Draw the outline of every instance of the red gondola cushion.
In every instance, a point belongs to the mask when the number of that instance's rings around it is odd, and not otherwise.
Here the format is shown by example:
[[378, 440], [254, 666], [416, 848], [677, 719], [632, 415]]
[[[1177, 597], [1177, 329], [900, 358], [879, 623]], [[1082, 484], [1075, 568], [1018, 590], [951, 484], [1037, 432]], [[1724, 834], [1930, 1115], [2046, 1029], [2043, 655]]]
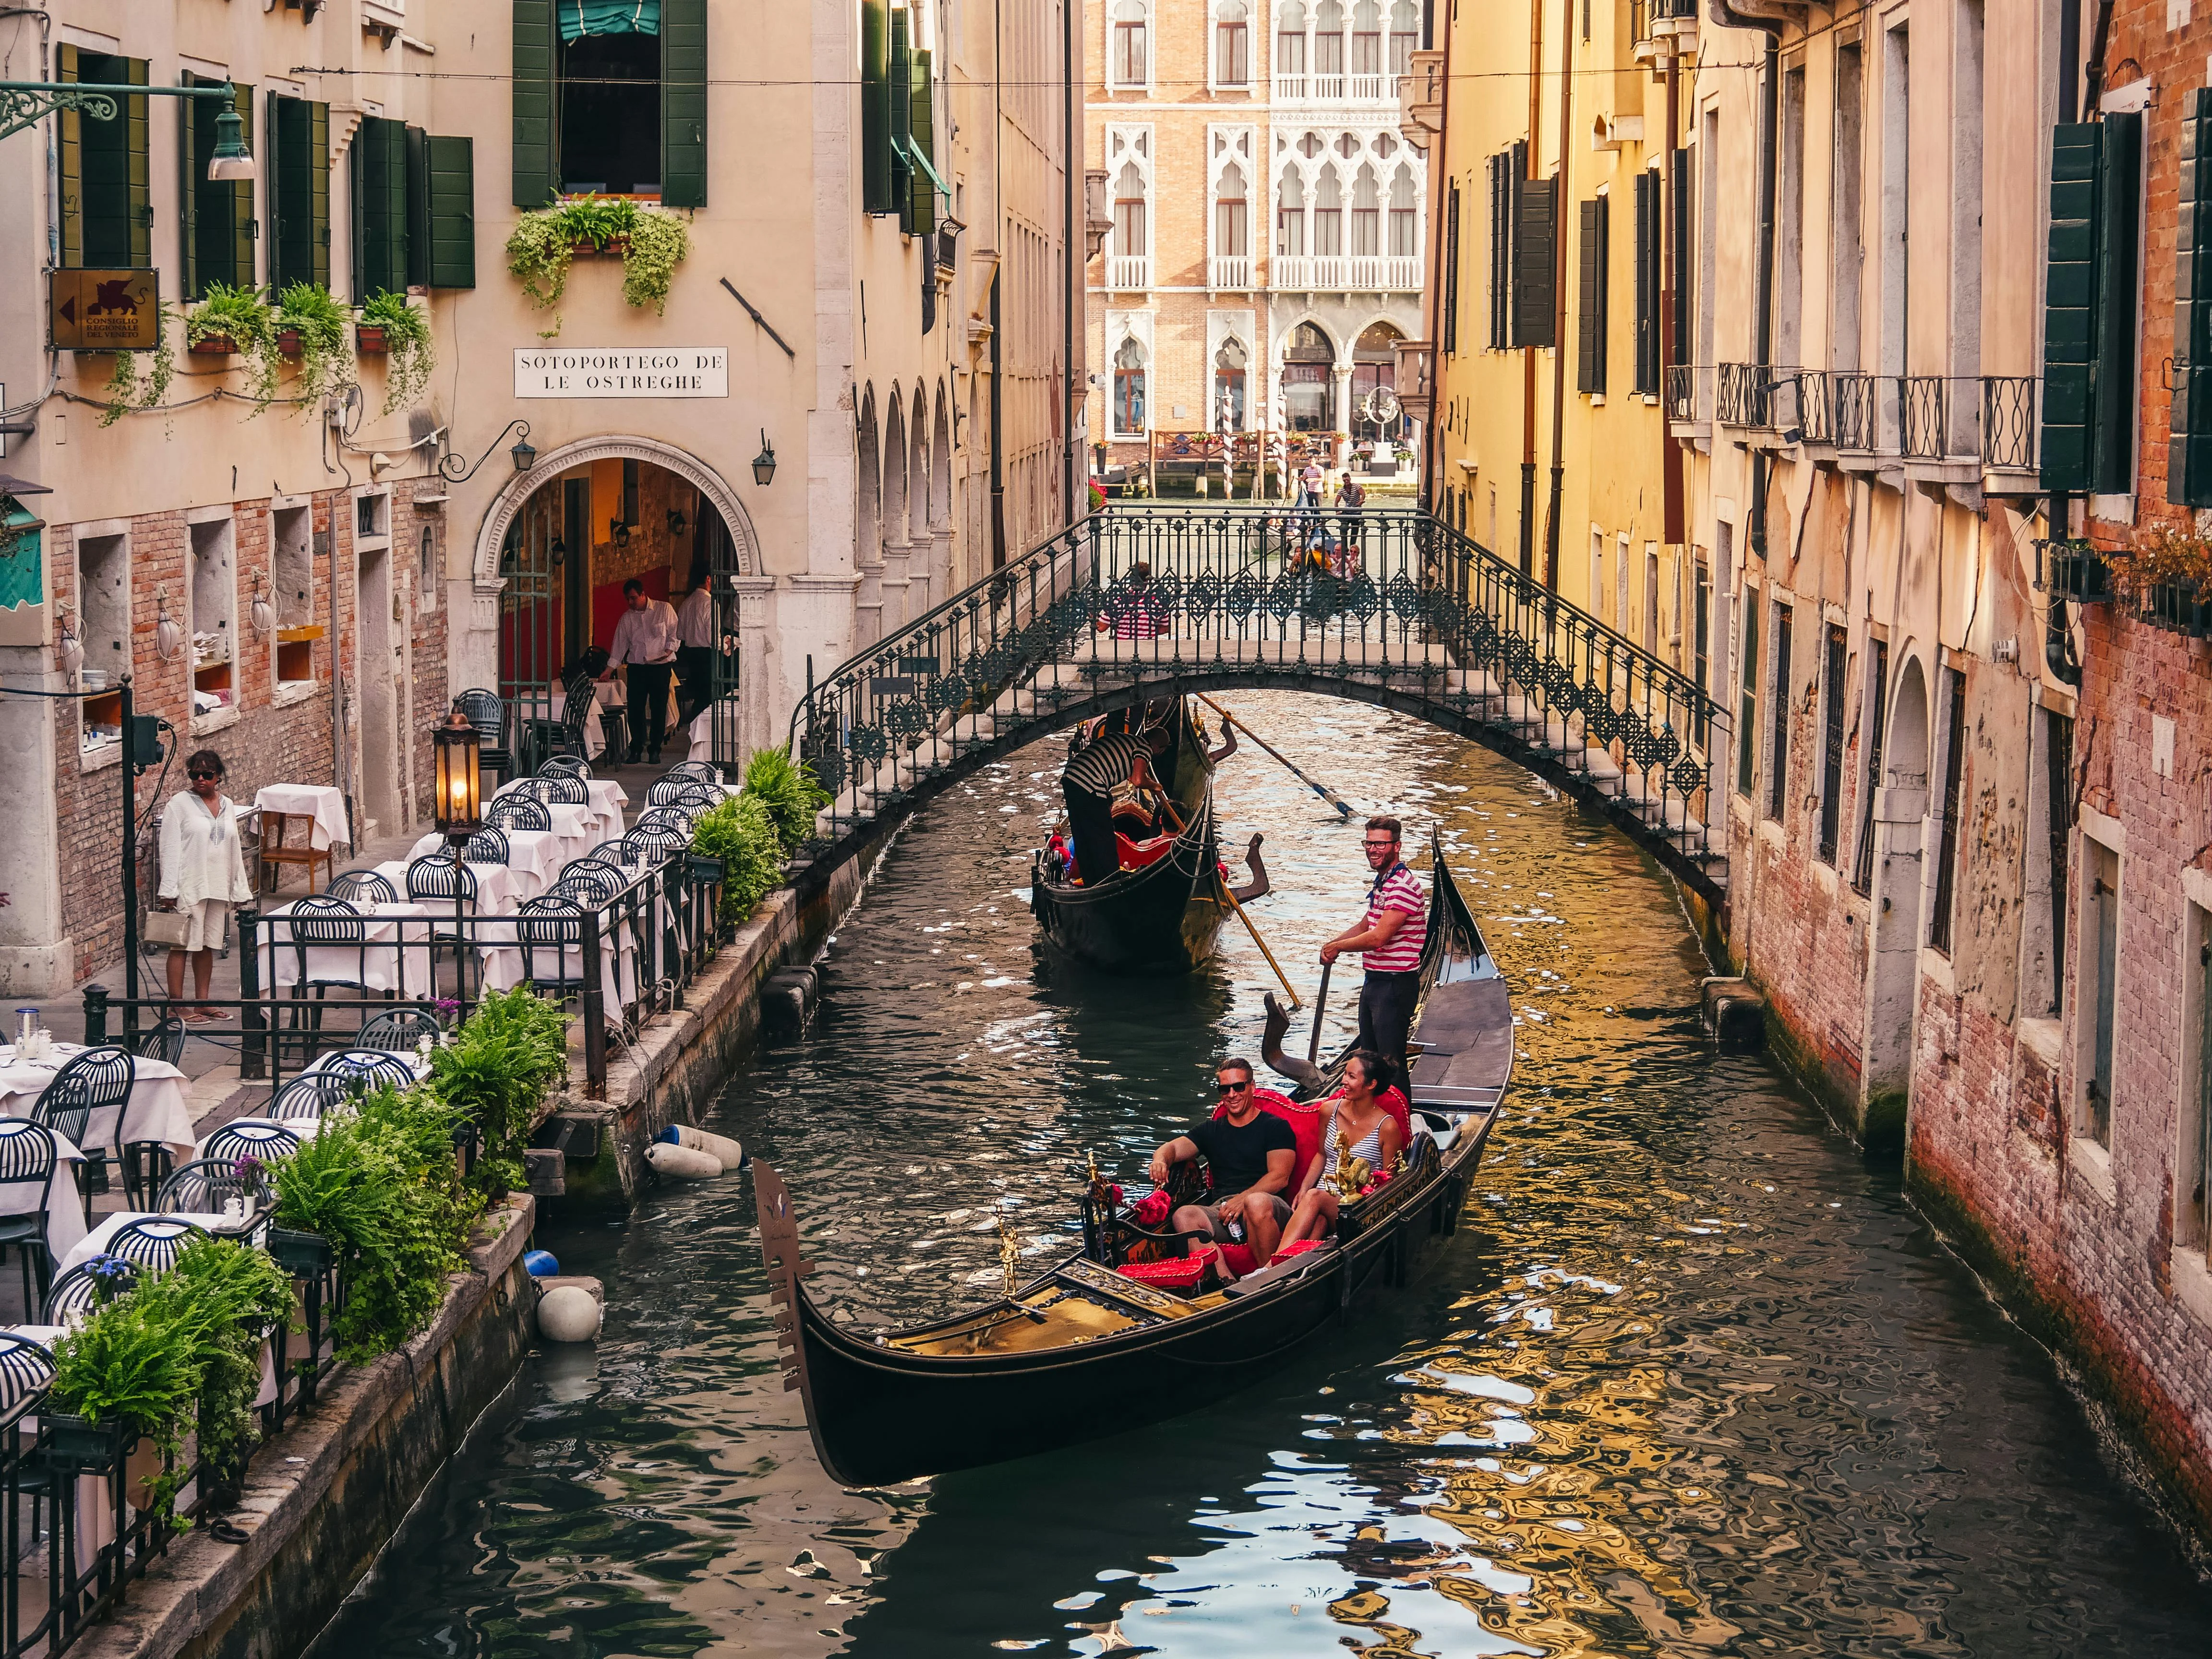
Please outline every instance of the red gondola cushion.
[[1172, 834], [1166, 834], [1142, 842], [1133, 841], [1123, 832], [1117, 830], [1115, 833], [1121, 868], [1127, 870], [1134, 870], [1145, 867], [1165, 856], [1174, 844], [1176, 837]]
[[1222, 1265], [1226, 1272], [1240, 1278], [1254, 1271], [1257, 1264], [1255, 1257], [1249, 1245], [1230, 1243], [1218, 1247]]
[[1180, 1290], [1195, 1288], [1208, 1268], [1214, 1264], [1218, 1252], [1213, 1246], [1206, 1246], [1192, 1255], [1154, 1262], [1126, 1264], [1115, 1270], [1123, 1277], [1159, 1288]]
[[1129, 1210], [1130, 1218], [1139, 1225], [1148, 1228], [1156, 1228], [1167, 1219], [1171, 1208], [1171, 1202], [1166, 1191], [1157, 1189], [1133, 1202]]
[[1317, 1249], [1322, 1242], [1318, 1239], [1306, 1238], [1295, 1241], [1283, 1245], [1276, 1250], [1270, 1261], [1279, 1262]]

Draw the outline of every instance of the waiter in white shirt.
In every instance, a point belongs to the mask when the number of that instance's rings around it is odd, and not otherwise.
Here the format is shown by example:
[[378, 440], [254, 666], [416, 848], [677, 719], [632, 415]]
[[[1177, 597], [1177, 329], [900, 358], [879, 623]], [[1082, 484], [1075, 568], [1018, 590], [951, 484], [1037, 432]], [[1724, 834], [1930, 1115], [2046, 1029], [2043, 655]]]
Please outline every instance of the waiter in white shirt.
[[691, 589], [678, 611], [679, 643], [675, 664], [679, 689], [679, 720], [686, 727], [710, 700], [711, 666], [717, 640], [715, 606], [709, 574], [702, 559], [693, 565]]
[[627, 665], [629, 736], [628, 763], [639, 763], [641, 750], [650, 763], [659, 764], [672, 672], [677, 659], [680, 630], [676, 612], [665, 601], [648, 599], [641, 581], [635, 577], [623, 584], [627, 609], [617, 623], [610, 647], [609, 666], [599, 678], [611, 679], [616, 667]]

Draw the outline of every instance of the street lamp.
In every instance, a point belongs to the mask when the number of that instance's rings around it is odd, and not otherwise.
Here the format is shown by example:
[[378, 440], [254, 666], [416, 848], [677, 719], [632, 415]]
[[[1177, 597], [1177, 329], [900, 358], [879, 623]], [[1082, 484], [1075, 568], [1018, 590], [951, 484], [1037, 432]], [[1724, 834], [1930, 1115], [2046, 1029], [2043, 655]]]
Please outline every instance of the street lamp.
[[752, 471], [757, 484], [764, 488], [770, 484], [776, 467], [776, 457], [763, 428], [763, 449], [751, 463]]
[[244, 143], [243, 121], [234, 106], [225, 106], [216, 118], [215, 146], [208, 170], [208, 179], [212, 182], [253, 180], [257, 176], [256, 162]]
[[[466, 884], [463, 854], [466, 843], [481, 828], [480, 734], [457, 706], [434, 731], [434, 820], [436, 831], [448, 842], [453, 862], [455, 992], [457, 997], [466, 994], [463, 951], [466, 949]], [[434, 993], [434, 951], [431, 957], [432, 988]]]

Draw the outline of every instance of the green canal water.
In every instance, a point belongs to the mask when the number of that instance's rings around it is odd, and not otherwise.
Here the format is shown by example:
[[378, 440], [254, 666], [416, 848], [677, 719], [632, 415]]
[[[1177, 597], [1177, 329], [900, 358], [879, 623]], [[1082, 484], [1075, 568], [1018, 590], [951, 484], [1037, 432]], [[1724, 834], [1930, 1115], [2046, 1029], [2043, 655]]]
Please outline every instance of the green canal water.
[[[624, 1226], [542, 1230], [567, 1268], [605, 1278], [610, 1315], [596, 1349], [539, 1349], [314, 1650], [339, 1656], [1037, 1655], [1742, 1655], [2186, 1656], [2212, 1652], [2212, 1581], [2133, 1485], [2045, 1354], [2010, 1324], [1902, 1196], [1896, 1170], [1863, 1159], [1766, 1060], [1716, 1054], [1695, 1019], [1700, 958], [1672, 892], [1638, 851], [1506, 763], [1401, 717], [1343, 702], [1268, 693], [1237, 700], [1259, 730], [1357, 802], [1442, 826], [1450, 861], [1514, 987], [1520, 1048], [1516, 1085], [1460, 1231], [1420, 1282], [1270, 1380], [1151, 1428], [1057, 1454], [866, 1494], [841, 1492], [819, 1471], [774, 1349], [745, 1179], [657, 1191]], [[1025, 907], [1028, 851], [1057, 800], [1054, 744], [1036, 746], [933, 805], [896, 843], [826, 955], [823, 1012], [808, 1036], [732, 1079], [711, 1118], [785, 1174], [817, 1264], [814, 1291], [860, 1325], [910, 1319], [983, 1297], [997, 1278], [994, 1217], [1012, 1209], [1028, 1249], [1059, 1249], [1085, 1154], [1134, 1179], [1151, 1147], [1210, 1103], [1214, 1059], [1256, 1048], [1267, 967], [1240, 930], [1208, 970], [1181, 983], [1131, 984], [1077, 973], [1044, 953]], [[1310, 993], [1315, 947], [1355, 914], [1364, 881], [1358, 832], [1251, 750], [1224, 765], [1218, 800], [1231, 836], [1262, 830], [1278, 892], [1254, 908], [1272, 945]], [[1328, 1011], [1331, 1045], [1350, 1034], [1343, 995]]]

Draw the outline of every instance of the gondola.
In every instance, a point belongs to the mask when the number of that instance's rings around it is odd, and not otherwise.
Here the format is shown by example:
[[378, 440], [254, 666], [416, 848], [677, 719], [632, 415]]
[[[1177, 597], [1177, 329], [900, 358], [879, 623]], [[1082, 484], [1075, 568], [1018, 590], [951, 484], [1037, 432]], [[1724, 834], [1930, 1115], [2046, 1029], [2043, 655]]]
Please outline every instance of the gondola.
[[[800, 1392], [819, 1460], [845, 1486], [877, 1486], [1030, 1455], [1176, 1415], [1278, 1370], [1317, 1334], [1387, 1287], [1402, 1285], [1425, 1248], [1452, 1234], [1503, 1103], [1514, 1056], [1510, 998], [1476, 924], [1432, 841], [1434, 891], [1413, 1043], [1412, 1109], [1418, 1128], [1402, 1168], [1345, 1210], [1335, 1237], [1220, 1287], [1177, 1293], [1116, 1270], [1170, 1247], [1138, 1224], [1118, 1193], [1094, 1176], [1085, 1199], [1085, 1245], [1035, 1276], [1022, 1278], [1008, 1248], [1007, 1294], [945, 1321], [872, 1334], [836, 1324], [805, 1290], [796, 1212], [774, 1169], [755, 1163], [758, 1215], [787, 1389]], [[1335, 1084], [1342, 1057], [1325, 1072], [1305, 1071], [1304, 1097]]]
[[1183, 703], [1179, 705], [1176, 747], [1162, 758], [1161, 775], [1173, 781], [1169, 794], [1184, 826], [1164, 851], [1140, 867], [1122, 869], [1093, 888], [1049, 879], [1042, 854], [1032, 860], [1031, 909], [1048, 943], [1073, 957], [1112, 972], [1170, 975], [1188, 972], [1209, 957], [1229, 912], [1218, 876], [1218, 848], [1211, 792], [1212, 770], [1204, 733]]

